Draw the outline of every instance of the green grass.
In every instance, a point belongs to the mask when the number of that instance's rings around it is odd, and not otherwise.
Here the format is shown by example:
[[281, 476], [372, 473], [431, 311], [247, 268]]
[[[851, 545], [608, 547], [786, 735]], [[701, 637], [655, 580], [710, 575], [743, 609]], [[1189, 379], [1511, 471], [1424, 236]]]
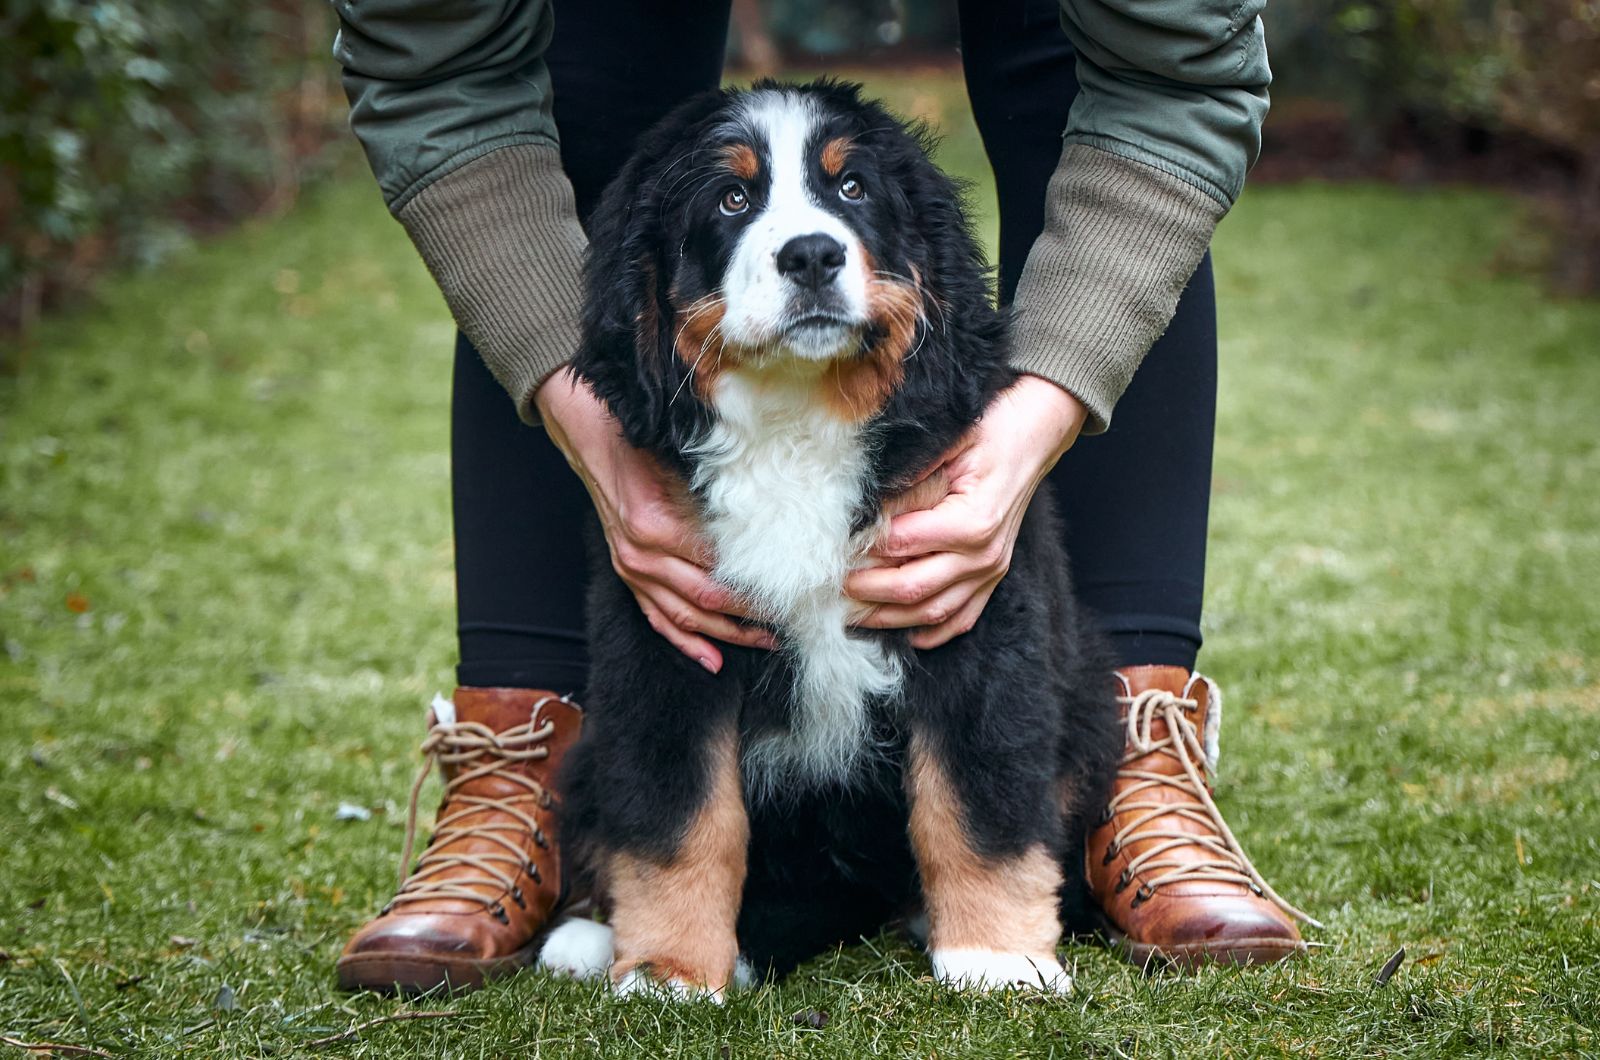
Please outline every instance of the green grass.
[[[1550, 302], [1530, 278], [1495, 271], [1521, 238], [1515, 206], [1492, 193], [1305, 186], [1252, 189], [1217, 238], [1224, 367], [1205, 664], [1229, 696], [1220, 801], [1265, 875], [1328, 924], [1309, 960], [1274, 969], [1143, 976], [1094, 945], [1068, 949], [1081, 989], [1071, 1000], [955, 996], [931, 985], [919, 954], [891, 939], [855, 947], [718, 1009], [608, 1000], [590, 988], [527, 975], [444, 1006], [454, 1017], [374, 1027], [317, 1055], [384, 1057], [615, 1056], [1600, 1056], [1600, 322], [1600, 306]], [[405, 1007], [334, 991], [331, 965], [345, 937], [390, 890], [425, 699], [453, 682], [446, 416], [451, 329], [435, 291], [366, 179], [331, 186], [288, 217], [222, 238], [158, 272], [108, 282], [98, 302], [40, 328], [19, 374], [0, 386], [0, 1035], [89, 1044], [119, 1056], [300, 1055], [312, 1040]], [[960, 113], [947, 84], [925, 77], [889, 86], [899, 102], [950, 121]], [[952, 167], [980, 177], [982, 156], [963, 121], [945, 149]], [[1372, 976], [1400, 945], [1410, 957], [1385, 987]], [[369, 822], [337, 821], [341, 801], [377, 808]], [[822, 1031], [795, 1023], [808, 1010], [829, 1014]]]

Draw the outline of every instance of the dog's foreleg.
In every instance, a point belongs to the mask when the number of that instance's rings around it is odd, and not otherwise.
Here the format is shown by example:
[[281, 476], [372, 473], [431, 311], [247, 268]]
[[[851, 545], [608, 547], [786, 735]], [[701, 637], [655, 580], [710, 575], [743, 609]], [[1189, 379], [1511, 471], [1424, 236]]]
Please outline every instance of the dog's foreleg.
[[1055, 956], [1061, 931], [1057, 903], [1063, 872], [1043, 842], [1008, 858], [987, 858], [974, 849], [963, 804], [945, 766], [926, 738], [919, 735], [911, 741], [906, 780], [910, 804], [910, 835], [920, 874], [928, 923], [928, 949], [936, 979], [951, 986], [980, 990], [1028, 988], [1064, 993], [1071, 989], [1071, 980]]
[[738, 952], [736, 925], [746, 872], [749, 829], [740, 780], [736, 733], [730, 725], [707, 752], [704, 798], [669, 859], [659, 860], [622, 851], [610, 855], [605, 875], [610, 897], [615, 956], [610, 975], [620, 994], [659, 989], [679, 997], [721, 999], [734, 978]]

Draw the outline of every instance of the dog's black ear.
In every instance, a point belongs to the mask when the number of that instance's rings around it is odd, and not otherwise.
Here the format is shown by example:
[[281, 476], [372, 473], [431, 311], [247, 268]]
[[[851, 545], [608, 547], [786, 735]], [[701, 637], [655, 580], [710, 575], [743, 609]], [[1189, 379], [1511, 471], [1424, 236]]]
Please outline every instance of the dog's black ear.
[[663, 189], [668, 171], [694, 149], [696, 127], [726, 105], [727, 93], [716, 91], [700, 95], [679, 106], [640, 139], [631, 158], [608, 185], [588, 223], [590, 245], [585, 268], [585, 304], [582, 343], [573, 368], [618, 419], [629, 443], [655, 451], [670, 450], [668, 412], [672, 396], [683, 384], [685, 371], [672, 350], [673, 309], [668, 294], [673, 279]]
[[885, 238], [890, 270], [914, 276], [922, 294], [924, 323], [914, 357], [905, 359], [905, 375], [876, 422], [882, 449], [905, 462], [904, 470], [921, 470], [961, 432], [977, 420], [994, 395], [1016, 377], [1007, 363], [1004, 322], [995, 308], [988, 267], [966, 217], [964, 186], [941, 171], [932, 160], [934, 137], [924, 126], [903, 123], [877, 104], [870, 103], [872, 144], [881, 170], [879, 194], [887, 196], [896, 222]]
[[893, 184], [905, 195], [918, 246], [914, 252], [923, 283], [947, 322], [987, 325], [993, 317], [993, 295], [989, 281], [992, 274], [970, 224], [967, 208], [968, 186], [944, 172], [932, 160], [937, 138], [927, 127], [915, 124], [904, 127], [903, 151], [898, 152], [898, 163], [905, 168]]

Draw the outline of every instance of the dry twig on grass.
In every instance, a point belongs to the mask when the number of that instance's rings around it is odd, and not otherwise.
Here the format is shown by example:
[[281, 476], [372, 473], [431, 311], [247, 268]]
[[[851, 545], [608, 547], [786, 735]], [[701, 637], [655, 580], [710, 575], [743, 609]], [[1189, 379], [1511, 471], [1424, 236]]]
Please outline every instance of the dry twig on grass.
[[0, 1034], [0, 1043], [31, 1053], [55, 1052], [76, 1055], [111, 1058], [113, 1054], [97, 1048], [50, 1041], [29, 1042]]
[[307, 1048], [320, 1048], [358, 1037], [363, 1031], [379, 1025], [410, 1020], [454, 1017], [460, 1014], [452, 1011], [430, 1010], [422, 1011], [400, 1012], [370, 1020], [333, 1035], [307, 1042]]

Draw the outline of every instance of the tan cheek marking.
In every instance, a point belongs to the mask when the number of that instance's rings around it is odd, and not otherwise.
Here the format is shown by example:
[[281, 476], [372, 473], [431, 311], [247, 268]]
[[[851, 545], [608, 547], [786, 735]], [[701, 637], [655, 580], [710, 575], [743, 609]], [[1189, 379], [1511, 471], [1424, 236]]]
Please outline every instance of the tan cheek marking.
[[673, 978], [717, 992], [727, 989], [737, 957], [736, 924], [745, 877], [749, 829], [740, 784], [736, 735], [730, 727], [711, 752], [708, 795], [670, 861], [661, 864], [621, 853], [610, 856], [605, 874], [616, 957], [611, 973], [614, 982], [640, 968], [659, 978]]
[[941, 764], [920, 738], [913, 738], [906, 784], [911, 798], [910, 835], [920, 871], [930, 927], [929, 949], [971, 948], [1052, 958], [1060, 936], [1058, 894], [1063, 876], [1057, 862], [1041, 844], [1013, 858], [999, 861], [983, 858], [973, 850], [965, 832], [963, 808]]
[[841, 174], [853, 144], [849, 137], [842, 136], [831, 139], [824, 145], [820, 157], [821, 164], [825, 172], [831, 177], [837, 177]]
[[677, 356], [690, 373], [691, 383], [702, 400], [708, 401], [722, 372], [738, 366], [737, 349], [722, 342], [719, 326], [726, 312], [726, 304], [720, 296], [710, 295], [687, 304], [674, 303], [676, 324], [674, 347]]
[[736, 176], [743, 180], [753, 180], [759, 172], [759, 159], [754, 149], [745, 143], [727, 144], [722, 150], [722, 156], [729, 170]]
[[861, 423], [878, 413], [904, 378], [904, 361], [913, 349], [918, 325], [924, 318], [919, 284], [877, 277], [871, 256], [863, 253], [863, 263], [868, 291], [868, 314], [880, 335], [873, 346], [854, 357], [832, 361], [819, 378], [819, 397], [838, 418], [849, 423]]

